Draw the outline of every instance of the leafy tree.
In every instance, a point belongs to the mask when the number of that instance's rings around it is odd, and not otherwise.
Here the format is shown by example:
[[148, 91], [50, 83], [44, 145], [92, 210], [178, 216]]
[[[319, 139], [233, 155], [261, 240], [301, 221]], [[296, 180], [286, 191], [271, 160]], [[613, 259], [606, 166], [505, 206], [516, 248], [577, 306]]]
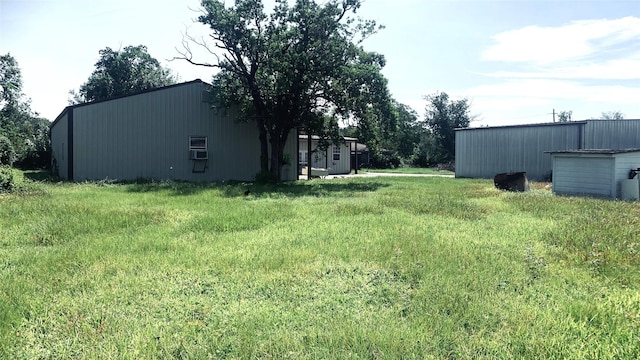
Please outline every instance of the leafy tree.
[[8, 166], [12, 166], [15, 160], [16, 156], [15, 151], [11, 142], [7, 137], [0, 135], [0, 166], [4, 165]]
[[364, 122], [360, 122], [359, 126], [353, 125], [345, 127], [340, 129], [340, 133], [345, 136], [358, 138], [359, 143], [366, 144], [371, 154], [371, 161], [367, 166], [378, 168], [382, 168], [397, 167], [411, 156], [416, 138], [412, 131], [417, 120], [417, 114], [409, 107], [392, 99], [388, 107], [388, 112], [384, 112], [385, 117], [376, 123]]
[[438, 151], [438, 146], [434, 134], [425, 128], [425, 131], [420, 132], [419, 140], [416, 145], [410, 161], [413, 166], [420, 167], [430, 167], [440, 163], [440, 151]]
[[558, 121], [561, 122], [570, 122], [572, 119], [572, 111], [560, 111], [558, 114]]
[[100, 59], [95, 65], [95, 69], [86, 82], [80, 86], [79, 92], [70, 91], [71, 96], [70, 103], [74, 103], [103, 100], [136, 93], [146, 90], [173, 84], [177, 82], [168, 69], [162, 67], [158, 61], [149, 54], [145, 45], [126, 46], [122, 51], [115, 51], [108, 47], [99, 51]]
[[464, 98], [459, 100], [450, 100], [448, 95], [444, 91], [424, 97], [428, 102], [425, 115], [425, 124], [431, 132], [436, 146], [434, 150], [433, 158], [438, 162], [449, 162], [455, 160], [455, 136], [454, 129], [468, 127], [473, 118], [469, 113], [470, 106], [468, 99]]
[[0, 104], [3, 109], [8, 104], [17, 104], [22, 97], [22, 80], [21, 73], [17, 61], [9, 54], [0, 56]]
[[624, 114], [619, 111], [610, 111], [606, 112], [602, 112], [601, 115], [602, 116], [598, 119], [609, 120], [623, 120], [624, 118]]
[[412, 157], [415, 151], [416, 147], [420, 141], [421, 135], [425, 130], [422, 125], [418, 121], [418, 116], [415, 110], [408, 106], [394, 101], [394, 106], [397, 128], [396, 135], [394, 139], [399, 156], [406, 161]]
[[[292, 129], [300, 128], [309, 133], [337, 141], [339, 123], [353, 122], [363, 134], [374, 134], [383, 124], [391, 110], [386, 80], [380, 72], [385, 63], [382, 55], [365, 51], [360, 42], [378, 29], [375, 22], [355, 20], [348, 16], [361, 6], [361, 0], [329, 0], [319, 4], [312, 0], [297, 0], [292, 6], [285, 0], [277, 0], [272, 14], [266, 15], [261, 0], [236, 0], [234, 6], [226, 6], [223, 0], [202, 0], [203, 14], [197, 19], [211, 28], [210, 43], [187, 37], [180, 58], [196, 65], [220, 68], [220, 72], [213, 79], [214, 92], [218, 96], [217, 103], [226, 109], [238, 107], [240, 121], [255, 121], [259, 134], [261, 171], [279, 179], [283, 158], [283, 148]], [[213, 54], [214, 62], [199, 62], [194, 59], [188, 43], [194, 43], [203, 46]], [[373, 147], [378, 144], [372, 140]]]
[[15, 165], [25, 168], [44, 168], [49, 166], [50, 160], [50, 147], [48, 134], [49, 126], [49, 121], [39, 117], [31, 111], [29, 102], [22, 92], [22, 81], [21, 72], [17, 62], [9, 53], [0, 57], [0, 135], [0, 151], [1, 163], [7, 165]]

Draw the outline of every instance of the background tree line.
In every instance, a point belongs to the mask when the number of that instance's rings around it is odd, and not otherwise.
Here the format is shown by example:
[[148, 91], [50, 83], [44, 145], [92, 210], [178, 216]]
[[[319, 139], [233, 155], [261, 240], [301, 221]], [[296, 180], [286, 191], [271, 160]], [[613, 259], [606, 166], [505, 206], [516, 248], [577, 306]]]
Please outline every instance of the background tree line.
[[9, 54], [0, 56], [0, 165], [17, 166], [23, 168], [47, 168], [50, 162], [49, 121], [31, 110], [29, 101], [22, 92], [22, 75], [16, 59]]
[[439, 165], [450, 169], [455, 159], [455, 129], [468, 127], [474, 118], [470, 113], [470, 104], [467, 98], [452, 100], [446, 92], [440, 92], [425, 96], [427, 102], [423, 119], [419, 119], [418, 113], [410, 107], [393, 100], [386, 125], [376, 129], [374, 133], [367, 133], [354, 126], [345, 128], [343, 133], [347, 136], [357, 137], [359, 141], [367, 145], [371, 153], [371, 163], [365, 166], [377, 168], [386, 168], [403, 166], [422, 167], [431, 167]]

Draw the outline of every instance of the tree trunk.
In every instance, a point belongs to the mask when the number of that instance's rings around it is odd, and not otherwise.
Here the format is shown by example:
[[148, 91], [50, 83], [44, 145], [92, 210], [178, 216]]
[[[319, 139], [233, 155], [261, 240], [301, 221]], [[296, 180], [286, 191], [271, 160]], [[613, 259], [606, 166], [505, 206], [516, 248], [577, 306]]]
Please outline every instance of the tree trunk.
[[281, 171], [283, 164], [283, 154], [285, 148], [289, 133], [291, 129], [276, 129], [271, 135], [270, 139], [271, 147], [271, 160], [270, 162], [271, 166], [270, 171], [273, 176], [279, 181], [281, 180]]
[[268, 137], [267, 134], [266, 121], [265, 117], [267, 112], [261, 97], [259, 89], [255, 85], [254, 81], [250, 79], [249, 84], [250, 91], [252, 98], [253, 104], [257, 112], [256, 121], [259, 133], [260, 149], [260, 172], [265, 173], [269, 171]]
[[260, 144], [260, 170], [263, 174], [269, 171], [269, 162], [268, 145], [267, 132], [262, 125], [262, 122], [258, 121], [259, 138]]

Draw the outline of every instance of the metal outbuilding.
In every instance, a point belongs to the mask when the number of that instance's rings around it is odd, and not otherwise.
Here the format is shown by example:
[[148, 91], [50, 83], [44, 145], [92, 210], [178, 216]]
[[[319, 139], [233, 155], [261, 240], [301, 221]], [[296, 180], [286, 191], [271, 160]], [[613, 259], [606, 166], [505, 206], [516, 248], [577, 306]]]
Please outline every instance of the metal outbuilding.
[[[258, 131], [254, 123], [237, 123], [232, 115], [220, 110], [213, 109], [209, 101], [210, 85], [198, 80], [155, 89], [133, 95], [102, 101], [80, 104], [65, 108], [52, 124], [50, 130], [53, 168], [61, 178], [78, 181], [110, 179], [119, 180], [151, 179], [162, 180], [214, 181], [229, 180], [252, 180], [260, 170]], [[292, 158], [297, 158], [297, 130], [290, 133], [284, 152]], [[296, 167], [289, 167], [282, 177], [286, 180], [297, 180]]]
[[629, 180], [633, 169], [640, 169], [640, 149], [609, 150], [603, 149], [585, 149], [581, 150], [574, 150], [551, 152], [553, 167], [553, 193], [560, 195], [582, 195], [615, 199], [623, 199], [623, 183]]
[[590, 149], [617, 149], [640, 148], [640, 120], [587, 120], [572, 122], [490, 127], [456, 129], [455, 167], [456, 177], [477, 178], [493, 178], [497, 173], [526, 172], [529, 179], [541, 181], [550, 180], [552, 176], [552, 161], [550, 152], [556, 151]]

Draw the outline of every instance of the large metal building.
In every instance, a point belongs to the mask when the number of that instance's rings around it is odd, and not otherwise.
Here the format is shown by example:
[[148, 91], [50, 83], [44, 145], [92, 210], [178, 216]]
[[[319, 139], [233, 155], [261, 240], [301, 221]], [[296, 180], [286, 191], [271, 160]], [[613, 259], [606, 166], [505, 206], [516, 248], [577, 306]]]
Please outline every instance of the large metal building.
[[541, 181], [549, 180], [552, 173], [552, 162], [550, 152], [587, 149], [617, 149], [640, 148], [640, 120], [586, 120], [573, 122], [491, 127], [456, 129], [455, 169], [456, 177], [477, 178], [493, 178], [497, 173], [525, 171], [529, 179]]
[[[51, 125], [52, 165], [61, 178], [78, 181], [110, 179], [119, 180], [151, 179], [162, 180], [215, 181], [228, 180], [252, 180], [260, 170], [258, 131], [254, 123], [243, 124], [235, 122], [233, 117], [212, 108], [208, 100], [210, 86], [200, 80], [188, 82], [155, 89], [141, 93], [109, 100], [75, 105], [65, 108]], [[297, 131], [291, 131], [284, 152], [292, 158], [297, 158]], [[289, 167], [282, 177], [286, 180], [297, 179], [296, 167]]]

